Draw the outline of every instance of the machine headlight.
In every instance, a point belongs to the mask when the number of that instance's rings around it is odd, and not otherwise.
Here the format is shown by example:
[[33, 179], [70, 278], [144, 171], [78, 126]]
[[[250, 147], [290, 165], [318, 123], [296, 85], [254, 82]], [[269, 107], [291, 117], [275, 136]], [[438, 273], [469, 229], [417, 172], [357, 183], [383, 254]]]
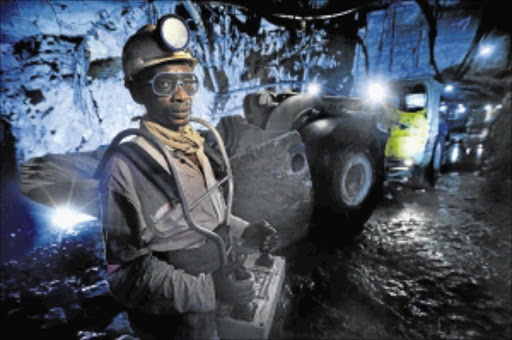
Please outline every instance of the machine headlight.
[[459, 160], [460, 156], [460, 146], [456, 145], [455, 145], [451, 148], [450, 152], [449, 159], [451, 163], [455, 163]]
[[367, 95], [370, 101], [375, 102], [380, 102], [384, 100], [387, 97], [388, 93], [387, 87], [383, 84], [379, 82], [373, 82], [371, 83], [370, 83], [367, 89]]
[[476, 151], [476, 155], [478, 159], [481, 159], [483, 154], [484, 148], [483, 144], [478, 144], [477, 147]]
[[318, 83], [310, 83], [307, 88], [307, 92], [311, 94], [312, 95], [318, 95], [321, 91], [321, 85]]
[[454, 88], [454, 86], [450, 84], [449, 84], [445, 86], [444, 91], [449, 93], [452, 92], [453, 92]]
[[482, 57], [488, 57], [493, 54], [494, 50], [494, 46], [491, 44], [484, 44], [480, 46], [479, 50], [478, 55]]
[[412, 159], [408, 159], [404, 161], [404, 165], [408, 167], [412, 166], [414, 163]]

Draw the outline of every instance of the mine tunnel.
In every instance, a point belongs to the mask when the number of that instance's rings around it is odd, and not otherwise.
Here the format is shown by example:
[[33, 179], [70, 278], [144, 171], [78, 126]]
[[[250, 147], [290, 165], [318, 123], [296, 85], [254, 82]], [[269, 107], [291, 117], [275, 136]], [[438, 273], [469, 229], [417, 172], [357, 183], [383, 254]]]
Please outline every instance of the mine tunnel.
[[[142, 211], [149, 231], [140, 231], [139, 259], [153, 258], [170, 273], [177, 269], [194, 279], [214, 274], [209, 272], [191, 273], [164, 257], [178, 249], [172, 235], [175, 215], [183, 219], [184, 235], [198, 235], [218, 246], [219, 261], [229, 280], [250, 280], [255, 296], [249, 304], [214, 305], [217, 338], [282, 339], [512, 338], [512, 235], [511, 102], [512, 98], [511, 27], [505, 0], [411, 0], [121, 1], [9, 1], [0, 2], [1, 207], [1, 333], [3, 339], [145, 339], [145, 331], [139, 327], [155, 321], [134, 316], [141, 304], [128, 305], [115, 295], [113, 276], [133, 261], [114, 263], [111, 258], [102, 184], [112, 167], [111, 160], [118, 152], [149, 180], [135, 183], [133, 193]], [[153, 99], [175, 98], [178, 94], [188, 98], [185, 117], [191, 151], [173, 164], [176, 144], [167, 144], [146, 122], [159, 123]], [[262, 244], [249, 251], [231, 239], [223, 239], [217, 230], [266, 220], [280, 240], [269, 252]], [[145, 26], [158, 46], [144, 47], [144, 57], [130, 65], [126, 42]], [[206, 193], [190, 196], [191, 188], [182, 177], [183, 164], [195, 165]], [[215, 194], [218, 224], [204, 231], [205, 207]], [[186, 134], [171, 111], [161, 111], [173, 117], [167, 137]], [[154, 149], [151, 158], [137, 156], [131, 144]], [[149, 62], [151, 47], [165, 52]], [[132, 85], [148, 74], [152, 74], [137, 91]], [[125, 224], [134, 229], [136, 216], [131, 214]], [[236, 265], [249, 275], [227, 272]], [[157, 186], [161, 192], [149, 196], [149, 186]], [[219, 283], [212, 283], [219, 304]], [[241, 247], [243, 256], [233, 255]]]

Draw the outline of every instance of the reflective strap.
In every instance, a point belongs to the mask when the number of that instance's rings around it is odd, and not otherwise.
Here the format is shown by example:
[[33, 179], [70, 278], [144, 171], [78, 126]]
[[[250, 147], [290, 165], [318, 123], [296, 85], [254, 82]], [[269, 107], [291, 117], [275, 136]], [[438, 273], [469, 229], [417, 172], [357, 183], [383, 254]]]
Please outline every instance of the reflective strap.
[[107, 274], [109, 274], [116, 270], [116, 269], [120, 267], [120, 265], [112, 265], [108, 264], [107, 267]]

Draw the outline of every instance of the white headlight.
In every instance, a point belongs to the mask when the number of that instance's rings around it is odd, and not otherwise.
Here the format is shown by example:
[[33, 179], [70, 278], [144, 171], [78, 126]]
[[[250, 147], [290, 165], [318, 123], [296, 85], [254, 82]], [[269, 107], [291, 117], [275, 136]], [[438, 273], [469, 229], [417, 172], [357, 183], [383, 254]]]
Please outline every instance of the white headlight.
[[458, 104], [457, 107], [456, 112], [461, 114], [466, 112], [466, 107], [462, 104]]
[[485, 57], [490, 56], [492, 53], [494, 49], [495, 48], [491, 45], [487, 44], [486, 45], [482, 45], [479, 50], [479, 55]]
[[316, 95], [320, 93], [321, 89], [321, 88], [320, 84], [316, 83], [310, 83], [307, 88], [307, 92], [313, 95]]
[[404, 161], [404, 165], [408, 167], [412, 166], [414, 164], [413, 160], [409, 159], [408, 159]]
[[458, 160], [460, 156], [459, 151], [459, 147], [455, 146], [451, 149], [450, 154], [450, 162], [452, 163], [456, 163]]
[[378, 102], [383, 100], [385, 99], [387, 95], [387, 90], [386, 88], [383, 84], [375, 82], [369, 84], [367, 92], [367, 95], [370, 100], [374, 102]]
[[449, 84], [445, 86], [444, 90], [447, 92], [452, 92], [454, 90], [454, 86], [450, 84]]
[[72, 231], [73, 227], [80, 223], [91, 221], [95, 219], [95, 217], [75, 211], [66, 207], [62, 208], [62, 207], [56, 209], [53, 214], [52, 218], [52, 222], [55, 226], [64, 231]]

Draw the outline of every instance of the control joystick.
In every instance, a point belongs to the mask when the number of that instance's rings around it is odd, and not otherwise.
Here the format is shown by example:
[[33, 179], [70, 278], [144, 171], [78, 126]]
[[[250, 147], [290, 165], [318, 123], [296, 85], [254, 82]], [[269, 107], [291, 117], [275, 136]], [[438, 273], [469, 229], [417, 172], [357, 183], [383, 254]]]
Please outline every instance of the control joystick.
[[273, 258], [270, 254], [267, 248], [260, 247], [260, 256], [256, 259], [255, 264], [258, 266], [267, 267], [265, 268], [270, 268], [272, 267], [274, 263], [274, 259]]
[[[240, 304], [234, 305], [231, 314], [232, 317], [239, 320], [243, 320], [249, 322], [254, 318], [254, 314], [258, 305], [253, 301], [246, 304]], [[239, 281], [248, 280], [254, 280], [254, 275], [244, 267], [242, 266], [235, 269], [235, 280]]]

